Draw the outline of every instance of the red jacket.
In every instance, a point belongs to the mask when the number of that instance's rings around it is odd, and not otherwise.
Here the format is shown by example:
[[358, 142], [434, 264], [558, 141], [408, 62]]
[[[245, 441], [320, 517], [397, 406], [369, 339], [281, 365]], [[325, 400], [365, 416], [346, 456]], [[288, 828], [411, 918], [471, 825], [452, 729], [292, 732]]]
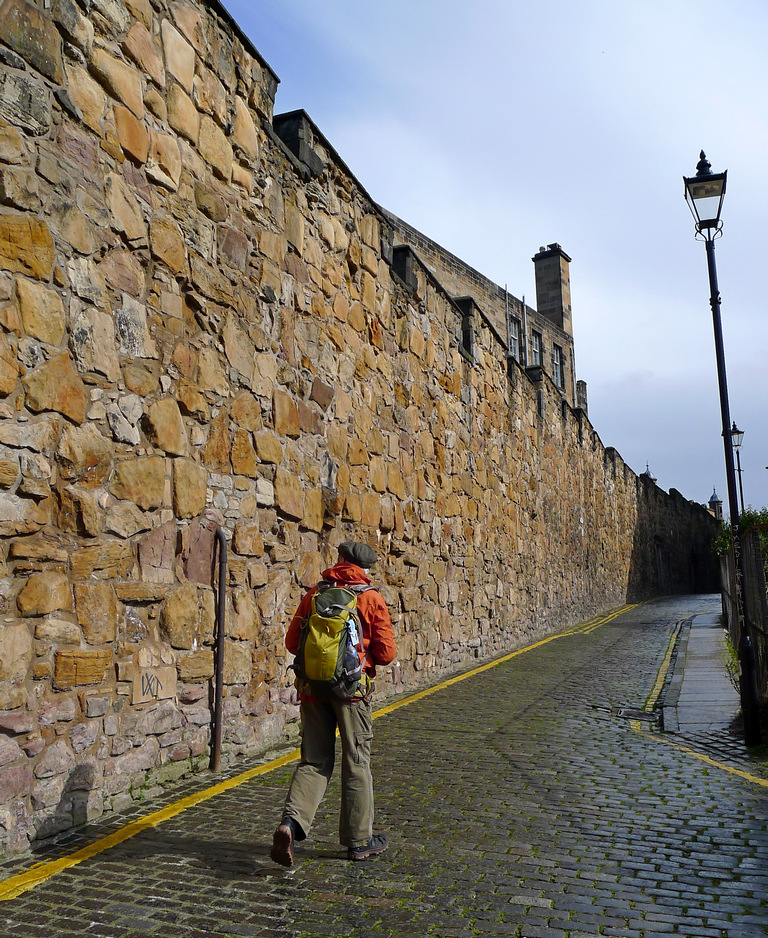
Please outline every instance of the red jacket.
[[[357, 608], [362, 629], [363, 647], [366, 657], [364, 669], [372, 679], [376, 672], [376, 665], [383, 666], [392, 662], [396, 656], [396, 649], [390, 614], [382, 597], [376, 589], [372, 589], [358, 595]], [[371, 584], [371, 579], [362, 568], [345, 560], [341, 560], [323, 573], [323, 579], [343, 585], [356, 584]], [[287, 631], [285, 643], [288, 651], [295, 655], [298, 650], [302, 625], [311, 611], [311, 598], [317, 590], [315, 586], [303, 597]], [[302, 700], [317, 699], [301, 695]]]

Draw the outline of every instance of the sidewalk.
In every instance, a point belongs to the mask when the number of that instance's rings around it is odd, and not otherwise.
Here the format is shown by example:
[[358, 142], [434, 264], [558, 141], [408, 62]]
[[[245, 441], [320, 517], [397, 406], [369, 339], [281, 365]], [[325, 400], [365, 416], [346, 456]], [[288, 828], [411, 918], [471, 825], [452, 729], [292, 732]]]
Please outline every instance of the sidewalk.
[[729, 651], [720, 613], [703, 612], [694, 616], [690, 624], [684, 625], [678, 644], [677, 662], [672, 680], [665, 696], [663, 711], [664, 730], [686, 734], [698, 734], [727, 729], [738, 719], [740, 712], [740, 700], [738, 692], [727, 671]]

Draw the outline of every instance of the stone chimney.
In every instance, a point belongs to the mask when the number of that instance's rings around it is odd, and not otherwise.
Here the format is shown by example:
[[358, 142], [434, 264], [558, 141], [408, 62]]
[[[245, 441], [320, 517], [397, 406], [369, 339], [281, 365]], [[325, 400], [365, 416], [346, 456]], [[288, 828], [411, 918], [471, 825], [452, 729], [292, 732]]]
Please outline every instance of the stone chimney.
[[570, 284], [569, 266], [571, 259], [556, 242], [540, 249], [532, 259], [535, 266], [535, 274], [537, 305], [537, 312], [572, 337], [572, 328]]

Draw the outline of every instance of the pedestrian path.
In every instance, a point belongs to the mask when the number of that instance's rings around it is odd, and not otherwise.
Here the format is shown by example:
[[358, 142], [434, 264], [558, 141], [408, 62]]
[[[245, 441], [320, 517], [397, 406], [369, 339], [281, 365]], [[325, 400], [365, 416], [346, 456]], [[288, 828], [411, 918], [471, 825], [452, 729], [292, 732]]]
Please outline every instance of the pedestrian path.
[[[720, 611], [698, 613], [684, 626], [680, 639], [675, 673], [665, 698], [664, 715], [664, 728], [670, 731], [695, 734], [730, 728], [737, 720], [740, 710], [739, 694], [728, 669], [729, 654], [727, 634], [723, 627]], [[719, 596], [711, 604], [719, 606]]]
[[755, 938], [768, 936], [768, 781], [755, 769], [737, 771], [695, 750], [679, 735], [662, 732], [648, 702], [661, 685], [672, 642], [681, 625], [712, 610], [701, 597], [677, 597], [643, 605], [547, 639], [487, 669], [383, 713], [375, 722], [374, 759], [378, 823], [390, 836], [391, 850], [368, 863], [350, 864], [337, 842], [339, 779], [334, 780], [308, 840], [296, 849], [296, 866], [289, 872], [269, 861], [271, 837], [291, 773], [291, 764], [264, 766], [114, 846], [60, 871], [0, 906], [0, 936], [32, 938], [145, 938], [210, 938], [235, 935], [250, 938], [384, 938], [416, 935], [449, 938], [502, 935], [518, 938], [636, 938]]

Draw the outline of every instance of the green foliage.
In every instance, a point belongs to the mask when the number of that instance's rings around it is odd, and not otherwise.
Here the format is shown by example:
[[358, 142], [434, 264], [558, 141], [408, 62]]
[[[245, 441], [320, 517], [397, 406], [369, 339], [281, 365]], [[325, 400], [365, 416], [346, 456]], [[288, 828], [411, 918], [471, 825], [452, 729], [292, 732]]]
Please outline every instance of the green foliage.
[[718, 556], [722, 556], [728, 553], [732, 545], [732, 534], [730, 526], [722, 521], [720, 528], [717, 534], [713, 537], [711, 547], [713, 552]]
[[[756, 509], [749, 506], [741, 514], [739, 520], [739, 530], [742, 534], [748, 529], [754, 526], [761, 526], [759, 532], [760, 544], [764, 559], [768, 559], [768, 507]], [[719, 556], [728, 552], [732, 545], [732, 532], [729, 525], [723, 522], [717, 535], [712, 540], [712, 551]]]

